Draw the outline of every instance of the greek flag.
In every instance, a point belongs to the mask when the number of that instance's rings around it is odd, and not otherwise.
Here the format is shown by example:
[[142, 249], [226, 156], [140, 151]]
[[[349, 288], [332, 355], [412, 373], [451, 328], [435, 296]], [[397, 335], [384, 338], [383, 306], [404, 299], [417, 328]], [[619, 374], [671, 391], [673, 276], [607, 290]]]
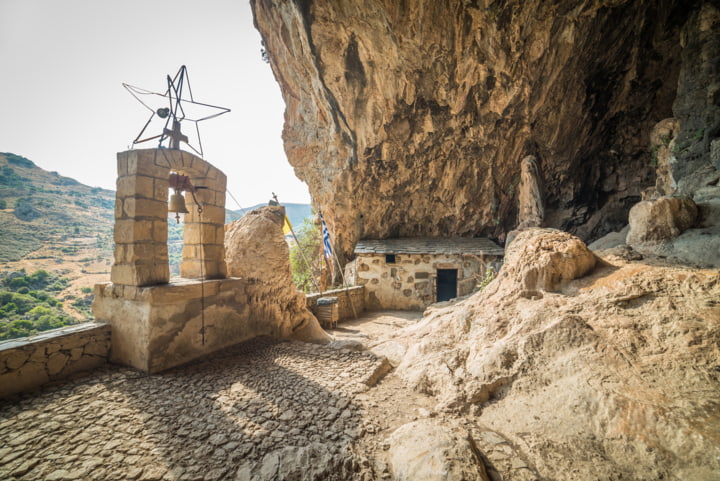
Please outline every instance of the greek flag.
[[320, 218], [322, 227], [322, 233], [324, 250], [324, 254], [327, 259], [331, 259], [332, 255], [332, 250], [331, 246], [330, 235], [323, 217], [321, 213], [319, 214]]

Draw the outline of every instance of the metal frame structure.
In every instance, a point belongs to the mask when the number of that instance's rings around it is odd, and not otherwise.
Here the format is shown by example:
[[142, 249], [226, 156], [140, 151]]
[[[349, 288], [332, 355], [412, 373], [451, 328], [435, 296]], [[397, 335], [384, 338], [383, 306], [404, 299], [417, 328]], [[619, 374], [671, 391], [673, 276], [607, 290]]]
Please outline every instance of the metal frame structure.
[[[186, 66], [182, 65], [174, 77], [167, 76], [167, 90], [162, 94], [123, 83], [123, 87], [146, 108], [151, 111], [151, 116], [133, 142], [133, 145], [160, 138], [158, 147], [162, 149], [164, 140], [169, 139], [169, 149], [180, 149], [180, 141], [184, 143], [202, 158], [203, 151], [198, 124], [199, 122], [217, 117], [231, 111], [227, 108], [195, 101], [193, 95]], [[191, 118], [186, 115], [183, 103], [191, 104], [219, 110], [220, 111], [200, 118]], [[195, 124], [198, 142], [197, 149], [189, 143], [188, 137], [181, 132], [181, 121], [189, 121]], [[146, 138], [141, 138], [156, 115], [166, 121], [162, 133]], [[150, 95], [163, 97], [168, 100], [168, 107], [159, 108], [155, 110], [142, 100], [141, 95]], [[186, 86], [190, 98], [189, 100], [182, 98]], [[172, 129], [168, 127], [172, 119]]]

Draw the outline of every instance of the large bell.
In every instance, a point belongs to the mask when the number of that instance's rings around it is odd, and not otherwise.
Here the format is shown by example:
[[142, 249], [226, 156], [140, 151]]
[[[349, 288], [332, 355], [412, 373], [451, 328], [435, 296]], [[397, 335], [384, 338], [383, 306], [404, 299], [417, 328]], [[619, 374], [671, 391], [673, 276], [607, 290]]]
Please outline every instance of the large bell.
[[171, 195], [168, 208], [169, 212], [173, 212], [177, 215], [175, 217], [178, 224], [180, 221], [180, 213], [185, 214], [189, 213], [186, 207], [184, 195], [177, 193]]

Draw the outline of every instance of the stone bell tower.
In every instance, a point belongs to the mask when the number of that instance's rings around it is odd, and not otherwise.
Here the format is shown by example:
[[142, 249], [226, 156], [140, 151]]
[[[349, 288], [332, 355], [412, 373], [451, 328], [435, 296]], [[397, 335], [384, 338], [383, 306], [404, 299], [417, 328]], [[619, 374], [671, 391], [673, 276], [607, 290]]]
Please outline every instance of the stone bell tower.
[[[112, 324], [111, 361], [151, 372], [160, 371], [252, 337], [271, 333], [271, 326], [255, 326], [250, 324], [243, 280], [226, 276], [224, 235], [226, 175], [204, 160], [190, 153], [175, 149], [159, 148], [127, 151], [116, 154], [118, 171], [114, 230], [115, 250], [110, 282], [96, 285], [93, 309], [96, 319]], [[185, 193], [187, 211], [184, 221], [184, 245], [179, 278], [170, 279], [167, 247], [169, 178], [171, 173], [187, 176], [195, 193]]]
[[216, 279], [226, 277], [224, 257], [224, 231], [226, 176], [219, 170], [193, 154], [173, 149], [146, 149], [122, 152], [117, 155], [118, 170], [114, 237], [115, 243], [114, 262], [111, 272], [111, 280], [114, 284], [132, 286], [148, 286], [168, 283], [170, 279], [167, 248], [169, 175], [174, 172], [188, 176], [197, 189], [194, 196], [185, 194], [189, 212], [185, 215], [184, 242], [180, 271], [183, 278], [195, 278]]

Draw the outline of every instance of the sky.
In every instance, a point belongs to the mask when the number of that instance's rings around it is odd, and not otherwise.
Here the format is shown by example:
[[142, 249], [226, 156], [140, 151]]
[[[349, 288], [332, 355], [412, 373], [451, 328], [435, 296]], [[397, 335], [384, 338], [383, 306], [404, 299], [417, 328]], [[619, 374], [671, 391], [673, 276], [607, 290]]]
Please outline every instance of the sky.
[[[231, 108], [230, 113], [199, 123], [204, 158], [228, 176], [228, 189], [243, 208], [269, 200], [274, 191], [282, 203], [310, 203], [307, 186], [296, 178], [283, 150], [281, 136], [285, 106], [269, 65], [261, 61], [261, 37], [254, 27], [248, 0], [0, 0], [0, 152], [9, 152], [29, 158], [39, 166], [89, 185], [115, 190], [117, 152], [129, 149], [151, 114], [123, 88], [124, 83], [161, 93], [167, 89], [166, 75], [173, 75], [185, 64], [195, 101]], [[135, 148], [155, 148], [158, 141], [137, 144]], [[194, 123], [184, 122], [183, 132], [194, 133]], [[227, 208], [239, 208], [228, 195]]]

